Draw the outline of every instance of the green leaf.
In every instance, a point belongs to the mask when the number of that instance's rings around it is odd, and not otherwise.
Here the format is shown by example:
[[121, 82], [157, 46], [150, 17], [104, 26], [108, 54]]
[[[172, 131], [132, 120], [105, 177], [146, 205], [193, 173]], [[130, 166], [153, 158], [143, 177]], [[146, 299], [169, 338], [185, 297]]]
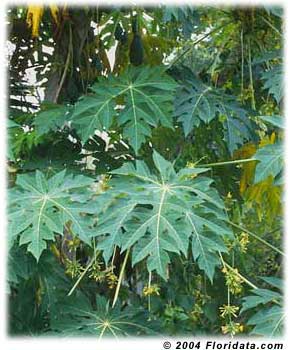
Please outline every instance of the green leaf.
[[173, 99], [173, 94], [177, 86], [173, 79], [164, 73], [164, 69], [159, 67], [130, 67], [118, 77], [112, 75], [107, 78], [103, 78], [91, 88], [92, 93], [84, 97], [76, 104], [73, 115], [72, 121], [83, 142], [93, 135], [96, 129], [101, 130], [105, 129], [108, 130], [117, 116], [117, 122], [123, 129], [123, 135], [128, 141], [136, 153], [147, 138], [151, 136], [151, 128], [160, 124], [166, 127], [172, 127], [171, 108], [171, 103]]
[[37, 134], [40, 136], [45, 134], [52, 130], [52, 131], [56, 131], [62, 128], [67, 120], [69, 119], [70, 111], [68, 107], [60, 105], [48, 104], [50, 105], [45, 105], [45, 110], [42, 111], [36, 114], [35, 117], [34, 123]]
[[19, 283], [21, 279], [28, 279], [31, 273], [32, 268], [35, 261], [30, 254], [27, 254], [25, 250], [21, 247], [19, 247], [15, 245], [9, 250], [8, 255], [8, 272], [7, 279], [9, 283], [19, 284], [17, 283]]
[[283, 147], [281, 143], [276, 143], [274, 144], [270, 144], [263, 147], [258, 150], [252, 159], [258, 160], [259, 162], [256, 167], [255, 176], [254, 182], [257, 183], [264, 180], [270, 175], [274, 177], [274, 178], [282, 171], [283, 167]]
[[243, 298], [243, 306], [241, 310], [241, 312], [243, 312], [247, 310], [255, 307], [261, 304], [266, 304], [274, 300], [280, 300], [281, 298], [281, 294], [265, 289], [258, 289], [252, 291], [252, 292], [257, 295], [253, 296], [250, 296]]
[[[254, 326], [253, 331], [252, 329], [251, 334], [256, 335], [261, 335], [269, 337], [278, 336], [282, 336], [283, 321], [285, 317], [284, 311], [281, 305], [282, 303], [282, 296], [280, 293], [276, 292], [266, 289], [255, 289], [251, 291], [254, 295], [243, 298], [243, 302], [241, 312], [242, 313], [249, 310], [258, 308], [258, 310], [247, 322], [248, 325]], [[277, 278], [272, 279], [272, 277], [267, 278], [262, 278], [270, 284], [274, 282], [275, 286], [281, 285], [281, 281]]]
[[[94, 207], [87, 204], [92, 194], [87, 187], [93, 183], [93, 179], [85, 177], [81, 175], [77, 176], [67, 175], [65, 170], [47, 179], [41, 171], [36, 171], [34, 176], [26, 174], [17, 176], [16, 186], [9, 191], [9, 236], [12, 243], [19, 234], [20, 238], [20, 244], [28, 244], [27, 250], [31, 252], [38, 261], [43, 251], [47, 246], [46, 240], [54, 240], [55, 233], [62, 234], [65, 225], [70, 221], [72, 233], [77, 235], [86, 243], [90, 243], [90, 236], [92, 220], [90, 217], [82, 215], [85, 213], [90, 214], [94, 213]], [[82, 195], [78, 195], [81, 189]]]
[[279, 104], [283, 96], [283, 68], [282, 64], [277, 64], [267, 71], [263, 72], [262, 76], [261, 77], [263, 81], [264, 79], [264, 84], [263, 89], [264, 89], [268, 90], [270, 94], [274, 97], [277, 103]]
[[108, 262], [113, 253], [115, 246], [121, 247], [121, 238], [122, 228], [125, 222], [130, 215], [136, 204], [134, 201], [130, 202], [120, 200], [116, 203], [111, 204], [107, 209], [107, 215], [101, 218], [98, 223], [98, 227], [97, 236], [104, 235], [109, 232], [111, 234], [103, 238], [98, 245], [98, 249], [103, 250], [103, 256], [106, 263]]
[[270, 14], [274, 14], [273, 15], [281, 18], [283, 17], [284, 11], [283, 7], [277, 6], [264, 6], [266, 11]]
[[275, 288], [279, 289], [280, 290], [284, 289], [283, 288], [283, 282], [280, 278], [274, 277], [261, 277], [261, 279], [262, 279], [269, 284]]
[[155, 322], [150, 322], [147, 327], [146, 311], [144, 309], [131, 307], [125, 307], [121, 309], [121, 305], [117, 303], [115, 307], [111, 308], [108, 300], [102, 296], [96, 295], [95, 309], [83, 294], [79, 293], [74, 296], [67, 298], [64, 302], [59, 305], [61, 311], [56, 316], [52, 324], [52, 329], [64, 336], [88, 335], [95, 336], [101, 339], [104, 337], [112, 337], [117, 339], [121, 336], [127, 336], [131, 334], [138, 335], [153, 335], [155, 332], [150, 328]]
[[81, 97], [74, 107], [72, 118], [72, 124], [76, 129], [84, 144], [89, 138], [89, 137], [94, 135], [95, 130], [108, 130], [112, 124], [114, 115], [116, 114], [114, 108], [115, 107], [114, 98], [118, 95], [114, 96], [110, 91], [110, 86], [105, 78], [101, 78], [99, 83], [94, 85], [92, 88], [92, 93], [86, 96]]
[[193, 32], [196, 25], [199, 24], [200, 20], [200, 15], [196, 7], [190, 6], [181, 6], [179, 5], [178, 7], [174, 6], [164, 6], [163, 11], [163, 16], [162, 20], [168, 25], [168, 22], [172, 21], [176, 21], [181, 28], [183, 34], [186, 39], [190, 39], [190, 37]]
[[8, 119], [7, 122], [7, 128], [21, 127], [21, 125], [20, 125], [11, 119]]
[[[146, 259], [149, 272], [155, 270], [166, 280], [167, 276], [167, 265], [171, 262], [170, 253], [182, 254], [187, 257], [189, 243], [192, 239], [194, 257], [200, 268], [204, 270], [212, 281], [215, 267], [218, 263], [218, 253], [227, 251], [223, 242], [223, 236], [230, 236], [231, 232], [225, 225], [226, 216], [224, 212], [224, 205], [217, 193], [210, 185], [212, 181], [205, 177], [187, 178], [185, 168], [177, 174], [171, 163], [165, 159], [154, 150], [153, 157], [156, 175], [151, 172], [143, 161], [136, 161], [136, 168], [130, 162], [111, 172], [115, 177], [110, 181], [111, 188], [104, 197], [99, 199], [106, 209], [100, 214], [99, 224], [94, 235], [104, 237], [100, 244], [104, 252], [106, 262], [112, 254], [113, 246], [119, 246], [124, 251], [133, 247], [132, 256], [132, 265]], [[109, 206], [104, 204], [107, 200]]]
[[8, 119], [7, 122], [7, 139], [8, 143], [7, 148], [7, 158], [11, 160], [11, 161], [15, 161], [14, 148], [13, 146], [15, 135], [18, 132], [22, 132], [21, 125], [20, 125], [12, 120], [13, 119]]
[[281, 59], [283, 56], [281, 49], [277, 49], [273, 50], [267, 51], [262, 52], [259, 56], [255, 57], [252, 62], [252, 65], [255, 65], [263, 63], [268, 62], [279, 59]]
[[280, 117], [282, 116], [273, 115], [271, 116], [259, 116], [259, 118], [268, 123], [281, 129], [284, 129], [285, 127], [285, 123], [284, 118]]
[[282, 308], [278, 306], [273, 306], [270, 308], [264, 309], [260, 311], [248, 320], [247, 324], [255, 326], [251, 333], [251, 334], [256, 335], [261, 335], [269, 337], [281, 336], [283, 331], [283, 323], [285, 316]]
[[227, 94], [220, 90], [204, 84], [191, 72], [187, 70], [187, 74], [181, 82], [182, 86], [178, 92], [175, 101], [175, 115], [183, 125], [184, 132], [186, 136], [196, 127], [202, 122], [207, 124], [215, 118], [219, 117], [224, 129], [224, 139], [229, 152], [231, 153], [246, 141], [254, 138], [253, 134], [254, 126], [253, 122], [249, 119], [247, 111], [238, 104], [235, 97]]
[[[193, 235], [192, 240], [192, 253], [195, 260], [197, 260], [200, 268], [205, 271], [210, 280], [213, 281], [214, 272], [216, 266], [220, 264], [220, 260], [217, 254], [219, 252], [225, 252], [227, 251], [226, 247], [223, 242], [222, 237], [230, 233], [227, 227], [220, 226], [214, 223], [214, 221], [210, 221], [189, 211], [186, 214], [186, 218]], [[209, 230], [207, 232], [206, 228]]]

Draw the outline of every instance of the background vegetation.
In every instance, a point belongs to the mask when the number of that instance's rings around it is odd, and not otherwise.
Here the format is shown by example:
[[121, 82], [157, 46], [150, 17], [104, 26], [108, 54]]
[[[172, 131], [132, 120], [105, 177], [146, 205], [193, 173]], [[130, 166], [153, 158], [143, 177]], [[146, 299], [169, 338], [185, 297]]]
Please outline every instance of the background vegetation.
[[7, 126], [9, 191], [8, 264], [9, 332], [13, 335], [86, 335], [99, 336], [178, 334], [196, 335], [209, 334], [248, 334], [273, 336], [281, 334], [283, 323], [282, 294], [282, 173], [283, 105], [282, 68], [282, 10], [278, 8], [169, 7], [158, 5], [151, 7], [87, 7], [39, 6], [8, 8], [9, 106]]

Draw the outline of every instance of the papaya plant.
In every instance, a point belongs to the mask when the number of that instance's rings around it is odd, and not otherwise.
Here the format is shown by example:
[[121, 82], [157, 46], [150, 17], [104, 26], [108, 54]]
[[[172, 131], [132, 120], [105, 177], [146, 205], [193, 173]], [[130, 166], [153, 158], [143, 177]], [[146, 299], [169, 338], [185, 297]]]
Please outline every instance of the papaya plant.
[[285, 316], [283, 305], [283, 140], [284, 136], [283, 97], [283, 9], [276, 7], [258, 7], [170, 6], [157, 3], [153, 6], [132, 5], [111, 7], [100, 5], [74, 7], [69, 5], [20, 5], [7, 8], [9, 92], [7, 119], [7, 268], [8, 330], [11, 335], [68, 337], [74, 336], [113, 337], [232, 335], [282, 336]]

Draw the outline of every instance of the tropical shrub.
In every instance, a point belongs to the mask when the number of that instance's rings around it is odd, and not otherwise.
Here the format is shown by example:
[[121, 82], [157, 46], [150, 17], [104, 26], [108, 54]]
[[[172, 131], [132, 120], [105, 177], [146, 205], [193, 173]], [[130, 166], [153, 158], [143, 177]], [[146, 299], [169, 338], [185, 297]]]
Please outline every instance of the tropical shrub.
[[283, 172], [283, 74], [282, 45], [283, 29], [281, 8], [222, 8], [205, 6], [105, 7], [99, 6], [72, 8], [60, 5], [47, 7], [33, 5], [8, 8], [9, 99], [7, 128], [8, 210], [8, 271], [9, 331], [11, 335], [78, 335], [103, 337], [159, 335], [248, 334], [270, 336], [281, 335], [283, 331], [282, 244], [283, 215], [282, 208]]

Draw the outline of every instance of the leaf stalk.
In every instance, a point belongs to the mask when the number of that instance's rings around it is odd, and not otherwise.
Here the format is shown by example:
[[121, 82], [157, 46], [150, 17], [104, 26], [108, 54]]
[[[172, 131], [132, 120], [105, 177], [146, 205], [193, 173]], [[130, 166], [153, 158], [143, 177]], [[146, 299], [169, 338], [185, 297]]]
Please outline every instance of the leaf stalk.
[[121, 269], [120, 274], [118, 279], [118, 283], [116, 288], [114, 297], [112, 305], [112, 307], [113, 309], [117, 301], [120, 289], [121, 284], [123, 279], [126, 265], [129, 256], [130, 250], [131, 249], [128, 249], [125, 256]]

